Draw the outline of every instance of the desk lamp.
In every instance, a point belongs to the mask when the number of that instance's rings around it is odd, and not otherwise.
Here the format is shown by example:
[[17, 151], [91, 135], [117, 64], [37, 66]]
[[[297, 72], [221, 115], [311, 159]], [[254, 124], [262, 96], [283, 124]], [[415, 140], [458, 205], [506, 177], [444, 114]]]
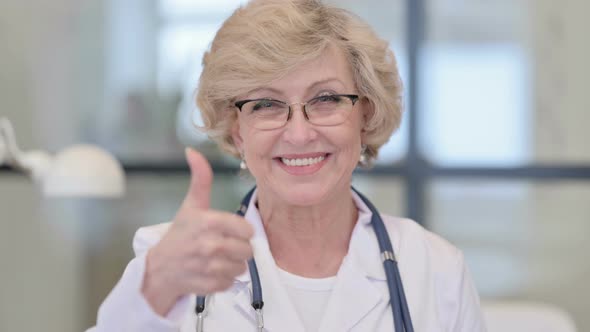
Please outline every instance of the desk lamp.
[[5, 164], [18, 171], [25, 173], [39, 185], [43, 194], [47, 196], [68, 197], [121, 197], [125, 191], [125, 178], [123, 169], [119, 162], [108, 152], [96, 146], [85, 144], [79, 144], [66, 148], [53, 156], [46, 152], [37, 150], [23, 152], [17, 146], [13, 128], [8, 119], [0, 117], [0, 166]]

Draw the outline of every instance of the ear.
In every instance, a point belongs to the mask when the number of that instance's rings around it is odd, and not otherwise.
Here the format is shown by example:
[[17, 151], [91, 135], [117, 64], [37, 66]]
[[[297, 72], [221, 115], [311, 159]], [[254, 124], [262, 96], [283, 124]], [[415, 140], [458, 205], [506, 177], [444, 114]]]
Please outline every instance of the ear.
[[231, 129], [231, 133], [233, 142], [238, 152], [242, 155], [243, 155], [243, 141], [242, 137], [240, 133], [240, 128], [238, 119], [235, 119]]

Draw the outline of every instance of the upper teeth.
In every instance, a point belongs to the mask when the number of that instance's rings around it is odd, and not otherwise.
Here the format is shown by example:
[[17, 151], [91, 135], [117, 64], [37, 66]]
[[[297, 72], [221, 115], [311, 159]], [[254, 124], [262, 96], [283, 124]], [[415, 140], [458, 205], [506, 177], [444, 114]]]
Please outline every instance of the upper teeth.
[[313, 158], [301, 158], [293, 159], [281, 158], [281, 161], [287, 165], [292, 166], [306, 166], [310, 165], [315, 164], [324, 160], [325, 159], [324, 155], [319, 157]]

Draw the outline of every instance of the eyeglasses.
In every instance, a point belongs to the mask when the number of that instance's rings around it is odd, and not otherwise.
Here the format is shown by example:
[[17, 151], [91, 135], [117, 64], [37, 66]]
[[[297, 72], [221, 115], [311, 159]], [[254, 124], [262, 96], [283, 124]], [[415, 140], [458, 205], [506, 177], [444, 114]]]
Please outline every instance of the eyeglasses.
[[306, 120], [315, 125], [322, 126], [333, 126], [341, 124], [346, 121], [359, 97], [358, 95], [346, 94], [332, 94], [328, 95], [321, 95], [310, 100], [305, 103], [296, 103], [288, 104], [282, 101], [267, 98], [257, 99], [251, 99], [238, 101], [234, 104], [244, 115], [245, 120], [248, 125], [257, 129], [266, 130], [276, 129], [284, 126], [288, 122], [292, 115], [293, 105], [301, 105]]

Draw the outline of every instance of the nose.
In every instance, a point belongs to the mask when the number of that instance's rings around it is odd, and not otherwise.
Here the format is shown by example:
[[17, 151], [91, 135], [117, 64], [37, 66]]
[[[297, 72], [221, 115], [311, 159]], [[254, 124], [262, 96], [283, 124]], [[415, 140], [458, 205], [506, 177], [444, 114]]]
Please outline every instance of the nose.
[[283, 134], [284, 139], [288, 142], [294, 145], [303, 145], [309, 142], [314, 140], [317, 136], [317, 132], [314, 127], [307, 119], [303, 109], [303, 105], [299, 104], [291, 104], [291, 116], [285, 127]]

